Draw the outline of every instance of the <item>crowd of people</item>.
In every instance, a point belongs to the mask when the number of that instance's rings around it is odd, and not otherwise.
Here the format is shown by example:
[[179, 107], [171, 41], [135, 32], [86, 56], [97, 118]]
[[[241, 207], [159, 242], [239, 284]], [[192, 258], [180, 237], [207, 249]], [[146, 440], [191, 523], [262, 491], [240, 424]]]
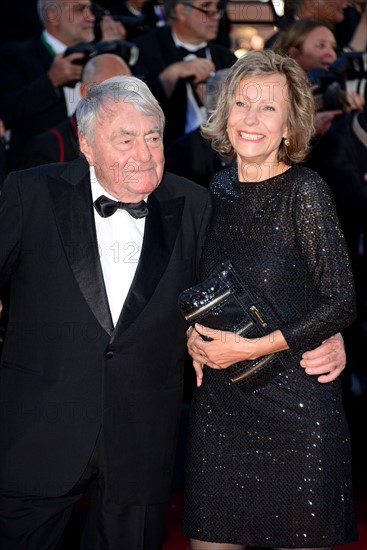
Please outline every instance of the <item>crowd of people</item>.
[[[12, 41], [5, 32], [0, 47], [0, 279], [3, 331], [0, 370], [0, 547], [6, 550], [54, 550], [59, 549], [74, 506], [82, 497], [88, 499], [88, 512], [81, 540], [82, 550], [160, 550], [165, 534], [165, 511], [171, 487], [183, 392], [189, 386], [190, 424], [186, 448], [184, 529], [192, 550], [244, 550], [247, 546], [278, 548], [330, 548], [356, 540], [352, 469], [354, 459], [345, 397], [366, 397], [367, 378], [361, 358], [367, 330], [367, 4], [306, 0], [293, 6], [289, 1], [280, 28], [259, 51], [250, 51], [238, 60], [232, 51], [226, 2], [211, 0], [101, 0], [97, 5], [88, 0], [39, 0], [27, 3], [29, 26], [7, 1], [0, 10], [2, 25], [18, 29]], [[280, 326], [260, 339], [199, 325], [189, 328], [177, 305], [180, 292], [207, 278], [220, 262], [232, 261], [245, 284], [275, 312]], [[276, 359], [272, 375], [247, 389], [238, 387], [227, 374], [271, 353]], [[279, 358], [286, 349], [290, 352], [286, 366]]]

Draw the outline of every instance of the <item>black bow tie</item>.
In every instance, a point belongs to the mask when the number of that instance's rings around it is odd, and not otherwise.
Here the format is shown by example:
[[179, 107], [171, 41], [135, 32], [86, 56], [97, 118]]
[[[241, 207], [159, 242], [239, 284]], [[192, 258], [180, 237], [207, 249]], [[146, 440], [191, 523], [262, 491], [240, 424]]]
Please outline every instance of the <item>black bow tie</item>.
[[202, 58], [206, 58], [206, 47], [201, 48], [196, 51], [191, 51], [179, 45], [178, 50], [182, 59], [188, 55], [194, 55], [197, 57]]
[[142, 218], [148, 215], [148, 208], [144, 200], [137, 203], [127, 203], [116, 201], [107, 197], [103, 195], [94, 201], [94, 206], [100, 216], [105, 218], [110, 216], [114, 214], [116, 210], [120, 208], [126, 210], [134, 219]]

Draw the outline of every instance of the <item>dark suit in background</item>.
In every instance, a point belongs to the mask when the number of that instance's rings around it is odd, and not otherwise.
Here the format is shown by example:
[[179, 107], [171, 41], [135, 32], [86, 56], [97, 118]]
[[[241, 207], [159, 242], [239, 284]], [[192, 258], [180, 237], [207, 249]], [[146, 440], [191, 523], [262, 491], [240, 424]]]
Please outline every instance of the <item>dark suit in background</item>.
[[26, 168], [54, 162], [67, 162], [75, 159], [80, 155], [75, 116], [73, 115], [47, 131], [37, 135], [30, 140], [28, 149], [24, 152], [24, 163]]
[[220, 155], [212, 148], [210, 142], [206, 140], [201, 136], [200, 129], [198, 128], [172, 142], [167, 148], [165, 152], [167, 170], [183, 177], [185, 177], [203, 186], [208, 187], [211, 180], [216, 173], [233, 164], [231, 159]]
[[39, 36], [24, 42], [5, 44], [0, 51], [0, 116], [4, 121], [6, 127], [11, 129], [12, 133], [10, 159], [13, 168], [24, 167], [22, 154], [30, 138], [37, 134], [47, 130], [67, 118], [67, 110], [62, 87], [54, 88], [48, 77], [47, 73], [51, 66], [53, 58]]

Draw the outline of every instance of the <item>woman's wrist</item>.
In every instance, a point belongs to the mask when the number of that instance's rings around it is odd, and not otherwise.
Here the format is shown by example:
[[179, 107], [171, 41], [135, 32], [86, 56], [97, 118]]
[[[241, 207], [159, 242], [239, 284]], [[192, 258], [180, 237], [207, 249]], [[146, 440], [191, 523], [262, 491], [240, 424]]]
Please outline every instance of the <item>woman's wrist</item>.
[[252, 339], [252, 343], [253, 347], [251, 351], [251, 360], [259, 358], [269, 354], [274, 353], [288, 349], [289, 347], [283, 335], [279, 329], [275, 331], [262, 337], [256, 339]]

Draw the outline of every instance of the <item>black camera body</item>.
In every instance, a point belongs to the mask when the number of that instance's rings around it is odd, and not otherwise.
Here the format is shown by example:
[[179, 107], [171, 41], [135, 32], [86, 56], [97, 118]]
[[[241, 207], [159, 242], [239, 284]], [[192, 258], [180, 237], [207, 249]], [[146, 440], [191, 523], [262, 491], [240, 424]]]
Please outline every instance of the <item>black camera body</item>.
[[139, 52], [138, 46], [134, 43], [123, 40], [113, 40], [109, 41], [102, 41], [95, 43], [90, 43], [82, 42], [66, 49], [64, 53], [64, 57], [74, 53], [81, 53], [85, 56], [73, 62], [84, 66], [92, 57], [102, 54], [109, 53], [118, 55], [130, 66], [134, 65], [137, 60]]
[[[139, 49], [136, 44], [123, 40], [113, 40], [111, 41], [102, 41], [95, 43], [90, 43], [82, 42], [66, 49], [64, 53], [64, 57], [74, 53], [81, 53], [84, 55], [80, 59], [76, 59], [73, 63], [84, 66], [90, 59], [98, 55], [108, 53], [118, 55], [130, 66], [134, 65], [138, 59]], [[77, 81], [75, 81], [68, 83], [64, 86], [74, 87]]]
[[311, 85], [316, 86], [315, 95], [317, 98], [321, 98], [319, 110], [331, 110], [344, 109], [346, 105], [345, 93], [355, 91], [363, 95], [367, 101], [367, 52], [344, 52], [341, 56], [336, 59], [330, 66], [328, 70], [319, 68], [311, 69], [308, 73], [308, 77]]

